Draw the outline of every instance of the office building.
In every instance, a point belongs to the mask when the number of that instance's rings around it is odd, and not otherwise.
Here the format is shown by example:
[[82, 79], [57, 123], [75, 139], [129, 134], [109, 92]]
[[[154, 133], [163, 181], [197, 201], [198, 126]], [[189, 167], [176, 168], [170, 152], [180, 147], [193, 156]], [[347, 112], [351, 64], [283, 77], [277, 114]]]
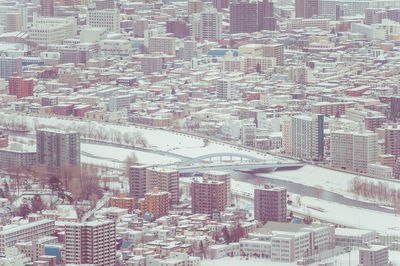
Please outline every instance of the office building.
[[[0, 168], [18, 168], [25, 169], [29, 170], [32, 166], [36, 165], [36, 159], [37, 155], [36, 152], [29, 147], [18, 143], [11, 143], [10, 145], [0, 148]], [[0, 136], [0, 141], [3, 145], [7, 144], [4, 141], [4, 137]]]
[[143, 165], [135, 165], [130, 167], [129, 175], [130, 195], [137, 200], [141, 198], [144, 198], [144, 194], [147, 192], [146, 189], [146, 175], [147, 167], [149, 166]]
[[225, 210], [226, 206], [226, 183], [221, 181], [216, 181], [205, 179], [202, 181], [196, 181], [192, 182], [191, 187], [192, 209], [192, 213], [194, 214], [196, 213], [213, 214], [213, 212], [220, 212]]
[[389, 265], [389, 255], [388, 248], [387, 246], [373, 245], [369, 245], [366, 247], [360, 248], [359, 253], [359, 264], [365, 266], [385, 266]]
[[165, 168], [156, 167], [152, 167], [147, 169], [146, 174], [146, 191], [152, 191], [156, 187], [161, 191], [165, 191], [171, 194], [170, 200], [172, 204], [179, 204], [179, 173], [177, 170]]
[[305, 18], [310, 18], [315, 15], [318, 15], [319, 4], [319, 0], [295, 0], [295, 9], [296, 17]]
[[88, 25], [95, 28], [105, 28], [110, 32], [120, 33], [120, 14], [118, 10], [119, 9], [106, 9], [102, 10], [89, 10], [88, 12], [87, 25]]
[[230, 207], [232, 202], [231, 187], [231, 180], [230, 175], [228, 172], [216, 171], [211, 171], [209, 172], [205, 172], [203, 175], [204, 178], [208, 180], [219, 181], [224, 182], [226, 185], [226, 206], [229, 207]]
[[291, 128], [292, 129], [291, 136], [291, 151], [293, 156], [309, 160], [322, 160], [324, 157], [324, 119], [323, 115], [314, 115], [313, 117], [305, 116], [296, 116], [292, 117]]
[[159, 37], [153, 37], [149, 38], [149, 44], [148, 49], [149, 53], [161, 53], [169, 55], [175, 55], [176, 53], [176, 39], [171, 37], [163, 37], [157, 36]]
[[65, 226], [65, 262], [68, 264], [82, 264], [105, 265], [116, 265], [116, 226], [114, 221], [104, 220], [106, 221], [94, 221], [83, 223], [67, 223]]
[[274, 16], [274, 5], [272, 1], [270, 0], [262, 0], [257, 2], [257, 18], [258, 22], [257, 23], [258, 31], [265, 30], [275, 30], [275, 24], [276, 22]]
[[164, 191], [159, 191], [157, 187], [153, 187], [152, 192], [145, 193], [144, 199], [140, 200], [140, 205], [141, 215], [151, 214], [151, 218], [152, 218], [156, 219], [161, 217], [167, 215], [170, 210], [171, 200], [171, 193]]
[[17, 73], [21, 73], [22, 68], [22, 64], [21, 59], [10, 57], [6, 56], [4, 53], [0, 55], [0, 78], [3, 79], [7, 80], [12, 74]]
[[49, 167], [54, 167], [59, 168], [63, 166], [73, 165], [80, 166], [80, 136], [78, 132], [69, 132], [60, 130], [52, 129], [39, 129], [36, 131], [37, 149], [37, 163], [45, 165]]
[[129, 110], [131, 101], [131, 96], [129, 95], [122, 95], [118, 96], [112, 97], [109, 99], [109, 109], [111, 112], [123, 110]]
[[281, 222], [286, 222], [287, 216], [287, 192], [285, 188], [279, 187], [274, 187], [269, 185], [265, 185], [264, 188], [256, 188], [254, 191], [254, 215], [255, 219], [261, 221], [266, 222], [270, 221]]
[[215, 9], [209, 9], [200, 13], [199, 30], [199, 39], [202, 40], [207, 40], [214, 41], [221, 40], [222, 38], [222, 14], [217, 12]]
[[5, 248], [15, 246], [16, 243], [20, 242], [31, 241], [39, 238], [43, 236], [49, 236], [55, 233], [55, 222], [52, 220], [43, 219], [43, 220], [34, 221], [29, 223], [20, 225], [14, 224], [4, 226], [0, 232], [0, 252], [4, 254]]
[[376, 133], [370, 132], [353, 132], [341, 130], [331, 132], [331, 142], [330, 146], [331, 160], [332, 167], [361, 172], [366, 172], [369, 164], [377, 163], [378, 159], [378, 138]]
[[32, 42], [43, 45], [57, 44], [61, 44], [62, 41], [66, 39], [75, 37], [77, 30], [77, 20], [73, 17], [68, 17], [64, 18], [58, 17], [41, 17], [33, 16], [33, 24], [31, 28], [29, 28], [29, 38]]
[[141, 65], [141, 69], [144, 74], [147, 75], [158, 72], [161, 72], [162, 70], [163, 60], [161, 57], [157, 56], [146, 55], [140, 58]]
[[257, 2], [232, 2], [230, 5], [230, 34], [241, 33], [250, 33], [258, 31], [257, 10]]
[[48, 17], [54, 17], [54, 0], [40, 0], [40, 10], [41, 16]]
[[8, 80], [9, 88], [9, 94], [11, 95], [15, 95], [18, 97], [16, 98], [21, 98], [29, 96], [33, 96], [33, 90], [34, 86], [33, 79], [25, 79], [19, 76], [18, 75], [17, 73], [13, 73], [11, 77], [10, 76]]

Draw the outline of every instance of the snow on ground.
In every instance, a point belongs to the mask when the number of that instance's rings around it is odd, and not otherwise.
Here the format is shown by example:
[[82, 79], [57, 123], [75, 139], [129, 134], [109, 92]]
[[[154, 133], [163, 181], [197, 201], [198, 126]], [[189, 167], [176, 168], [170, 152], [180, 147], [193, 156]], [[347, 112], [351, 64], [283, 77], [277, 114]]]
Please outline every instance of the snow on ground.
[[296, 265], [296, 263], [295, 262], [291, 263], [273, 262], [269, 259], [249, 258], [247, 261], [245, 257], [241, 257], [237, 256], [238, 257], [225, 257], [220, 259], [212, 260], [202, 260], [201, 263], [202, 266], [238, 266], [248, 265], [257, 266], [285, 266]]
[[[362, 201], [371, 202], [379, 202], [374, 200], [365, 198], [348, 191], [349, 183], [357, 175], [334, 170], [311, 165], [306, 165], [298, 170], [284, 171], [277, 171], [266, 174], [260, 174], [260, 176], [288, 181], [314, 187], [341, 194], [346, 197]], [[376, 183], [381, 182], [387, 185], [390, 189], [396, 189], [400, 191], [400, 183], [390, 180], [375, 179], [366, 177], [359, 175], [358, 177], [362, 179], [365, 178], [370, 182], [374, 182]]]
[[[155, 154], [150, 152], [146, 152], [125, 148], [107, 146], [96, 144], [91, 144], [81, 143], [81, 150], [84, 154], [85, 160], [88, 161], [93, 160], [94, 164], [104, 161], [109, 163], [109, 166], [111, 162], [111, 167], [116, 167], [113, 165], [120, 165], [120, 163], [125, 161], [125, 159], [133, 153], [135, 154], [140, 164], [168, 164], [180, 161], [179, 159], [170, 157], [166, 155]], [[93, 156], [89, 156], [89, 154]]]
[[258, 152], [226, 144], [213, 142], [212, 141], [204, 147], [204, 138], [165, 130], [159, 129], [141, 127], [132, 125], [126, 126], [107, 123], [72, 119], [53, 117], [39, 117], [16, 114], [3, 114], [5, 118], [10, 117], [15, 117], [23, 119], [31, 129], [34, 129], [36, 124], [48, 125], [53, 127], [55, 126], [61, 129], [74, 125], [91, 125], [102, 126], [108, 129], [112, 129], [120, 131], [123, 135], [126, 132], [133, 132], [142, 133], [147, 142], [149, 147], [163, 151], [168, 151], [189, 157], [196, 157], [202, 155], [219, 152], [234, 152], [253, 156], [259, 158], [265, 158], [276, 161], [273, 156], [265, 155]]
[[[305, 196], [301, 196], [301, 206], [293, 206], [289, 205], [288, 209], [292, 211], [333, 223], [337, 223], [345, 226], [363, 229], [374, 230], [380, 233], [389, 233], [392, 235], [400, 235], [400, 228], [397, 226], [400, 225], [400, 214], [398, 215], [370, 210], [361, 208], [353, 207], [341, 204]], [[249, 198], [253, 198], [255, 185], [235, 180], [231, 180], [232, 193], [242, 195]], [[296, 199], [301, 195], [290, 193], [294, 205], [297, 201]]]

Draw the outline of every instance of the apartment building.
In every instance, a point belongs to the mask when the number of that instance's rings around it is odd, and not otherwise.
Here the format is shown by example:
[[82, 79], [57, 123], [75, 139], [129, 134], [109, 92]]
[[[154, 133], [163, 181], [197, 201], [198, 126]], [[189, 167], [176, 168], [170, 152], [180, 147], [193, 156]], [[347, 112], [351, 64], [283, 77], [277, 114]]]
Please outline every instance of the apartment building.
[[40, 12], [41, 16], [48, 17], [53, 17], [54, 15], [54, 0], [40, 0]]
[[367, 245], [367, 247], [360, 248], [359, 253], [359, 264], [365, 266], [385, 266], [389, 265], [389, 249], [387, 246], [373, 245]]
[[396, 123], [395, 125], [390, 125], [385, 128], [384, 138], [385, 140], [385, 153], [393, 155], [397, 158], [400, 156], [400, 125], [399, 127]]
[[141, 69], [144, 74], [147, 75], [157, 72], [161, 72], [162, 71], [163, 59], [160, 57], [158, 56], [146, 55], [140, 58], [141, 65]]
[[272, 44], [268, 44], [263, 46], [263, 54], [261, 54], [265, 57], [272, 57], [276, 59], [276, 65], [280, 66], [284, 65], [284, 46], [283, 44], [273, 43]]
[[291, 126], [292, 130], [291, 135], [291, 149], [292, 155], [298, 158], [303, 158], [309, 160], [321, 160], [324, 156], [324, 119], [323, 115], [314, 115], [313, 117], [305, 116], [292, 116]]
[[156, 36], [158, 37], [153, 37], [149, 38], [149, 44], [148, 49], [149, 53], [161, 53], [169, 55], [175, 55], [176, 53], [176, 39], [172, 37], [166, 37]]
[[335, 228], [335, 245], [338, 246], [353, 246], [362, 247], [366, 245], [371, 243], [376, 240], [376, 234], [374, 231], [368, 230], [355, 229], [345, 228]]
[[176, 170], [167, 168], [155, 167], [150, 167], [152, 168], [147, 168], [146, 173], [146, 191], [152, 191], [156, 187], [161, 191], [165, 191], [170, 193], [171, 195], [170, 199], [172, 204], [179, 204], [179, 172]]
[[332, 167], [350, 170], [360, 172], [367, 172], [368, 164], [372, 164], [378, 161], [378, 138], [376, 133], [370, 132], [352, 132], [341, 130], [331, 132], [331, 143], [330, 147], [331, 159], [331, 163]]
[[234, 98], [235, 94], [234, 86], [233, 85], [231, 79], [225, 78], [221, 79], [218, 79], [216, 83], [216, 90], [217, 98], [220, 99], [224, 99], [229, 100], [233, 98]]
[[112, 207], [116, 207], [124, 209], [132, 210], [135, 209], [135, 200], [134, 198], [126, 197], [122, 194], [118, 197], [111, 197], [110, 200], [110, 206]]
[[294, 66], [289, 68], [289, 79], [294, 82], [296, 83], [303, 84], [307, 84], [311, 82], [313, 78], [312, 71], [308, 66], [302, 65], [298, 65], [300, 66]]
[[221, 40], [222, 38], [222, 14], [217, 12], [215, 9], [209, 9], [200, 13], [199, 28], [199, 39], [202, 40], [210, 40], [214, 41]]
[[129, 110], [131, 101], [131, 95], [121, 95], [119, 96], [115, 96], [110, 98], [109, 101], [109, 110], [113, 112], [116, 111], [125, 110]]
[[295, 9], [296, 17], [305, 18], [310, 18], [315, 15], [318, 15], [318, 12], [319, 0], [295, 0]]
[[287, 190], [282, 187], [276, 187], [269, 185], [264, 185], [264, 188], [256, 188], [254, 191], [254, 219], [265, 222], [271, 221], [280, 222], [286, 222], [287, 218]]
[[283, 141], [284, 153], [287, 154], [292, 154], [292, 120], [291, 118], [286, 116], [286, 117], [283, 118], [282, 130], [283, 134]]
[[144, 199], [140, 199], [140, 205], [141, 215], [151, 214], [151, 217], [156, 219], [161, 217], [167, 215], [170, 210], [171, 203], [171, 193], [164, 191], [159, 191], [157, 187], [154, 187], [152, 191], [145, 194]]
[[16, 224], [4, 226], [0, 232], [0, 252], [4, 254], [5, 248], [15, 246], [16, 243], [21, 242], [31, 241], [40, 238], [40, 237], [52, 235], [55, 231], [55, 222], [52, 220], [43, 219], [43, 220], [36, 221], [25, 224], [19, 225], [14, 225]]
[[29, 169], [33, 166], [36, 165], [37, 155], [36, 151], [33, 150], [26, 147], [21, 144], [15, 143], [11, 143], [8, 147], [0, 148], [0, 167], [3, 168], [14, 167], [24, 169]]
[[196, 213], [213, 214], [214, 211], [224, 211], [226, 207], [226, 183], [221, 181], [216, 181], [205, 179], [202, 181], [196, 181], [192, 182], [191, 186], [192, 208], [192, 213], [194, 214]]
[[36, 131], [37, 163], [45, 165], [49, 167], [56, 167], [58, 168], [64, 165], [71, 165], [80, 166], [80, 136], [78, 132], [71, 131], [69, 132], [61, 130], [51, 129], [39, 129]]
[[87, 25], [88, 25], [95, 28], [105, 28], [109, 31], [111, 32], [120, 33], [120, 14], [118, 10], [119, 9], [106, 9], [102, 10], [88, 10]]
[[19, 98], [30, 96], [33, 96], [33, 90], [34, 86], [33, 79], [25, 79], [17, 74], [18, 73], [13, 73], [11, 77], [10, 76], [8, 80], [9, 86], [9, 94], [12, 95], [16, 95], [18, 99]]
[[230, 15], [230, 34], [241, 33], [249, 33], [256, 32], [258, 29], [257, 7], [257, 2], [234, 2], [229, 5]]
[[241, 125], [240, 132], [240, 137], [242, 145], [249, 146], [254, 146], [254, 145], [256, 138], [256, 125], [257, 124], [253, 123], [248, 122], [250, 123], [245, 123]]
[[346, 118], [353, 121], [365, 124], [365, 128], [368, 130], [375, 132], [376, 129], [381, 127], [386, 120], [386, 117], [380, 112], [375, 111], [362, 108], [359, 107], [355, 108], [347, 108], [346, 111]]
[[135, 165], [130, 167], [129, 174], [130, 195], [137, 200], [141, 198], [144, 198], [145, 193], [147, 192], [146, 183], [146, 173], [148, 166], [144, 165]]
[[355, 104], [354, 102], [319, 102], [312, 105], [311, 108], [312, 113], [317, 114], [322, 114], [325, 116], [338, 116], [345, 115], [346, 113], [347, 108], [352, 108], [356, 105]]
[[232, 201], [231, 188], [231, 181], [230, 174], [229, 172], [215, 171], [211, 171], [203, 173], [203, 177], [206, 179], [211, 180], [224, 182], [226, 185], [226, 205], [227, 207], [231, 206]]
[[65, 226], [65, 259], [67, 264], [90, 264], [106, 266], [107, 265], [115, 265], [116, 261], [116, 226], [114, 221], [108, 220], [102, 221], [94, 221], [83, 223], [67, 223]]
[[9, 143], [8, 139], [8, 135], [7, 135], [2, 131], [0, 131], [0, 148], [5, 148], [7, 147]]

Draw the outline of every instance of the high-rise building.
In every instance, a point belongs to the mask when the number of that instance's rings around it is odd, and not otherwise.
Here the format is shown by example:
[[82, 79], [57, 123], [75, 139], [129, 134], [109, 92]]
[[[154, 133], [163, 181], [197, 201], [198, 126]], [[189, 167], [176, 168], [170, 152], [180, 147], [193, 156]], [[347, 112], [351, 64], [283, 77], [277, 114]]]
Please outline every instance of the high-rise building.
[[240, 129], [240, 133], [241, 141], [242, 145], [249, 146], [254, 146], [255, 141], [256, 137], [256, 124], [252, 122], [250, 123], [251, 122], [242, 124], [241, 128]]
[[88, 13], [88, 25], [95, 28], [106, 28], [107, 30], [111, 32], [120, 33], [120, 14], [118, 10], [119, 9], [106, 9], [102, 10], [89, 10]]
[[366, 172], [367, 170], [368, 164], [376, 163], [378, 159], [378, 138], [376, 133], [370, 132], [357, 132], [339, 130], [331, 132], [331, 137], [330, 150], [332, 167], [361, 172]]
[[22, 31], [22, 25], [23, 21], [22, 20], [23, 18], [21, 13], [7, 13], [6, 16], [6, 25], [5, 31], [7, 32], [11, 32]]
[[37, 147], [37, 163], [45, 165], [51, 167], [59, 168], [66, 165], [71, 165], [80, 166], [80, 136], [78, 132], [68, 132], [60, 130], [52, 129], [39, 129], [36, 131]]
[[283, 118], [282, 130], [283, 134], [283, 141], [284, 153], [288, 154], [292, 154], [292, 120], [291, 118], [286, 116], [286, 117]]
[[8, 79], [9, 87], [9, 94], [12, 95], [16, 95], [18, 99], [19, 98], [30, 96], [33, 96], [33, 92], [34, 84], [32, 79], [25, 79], [20, 76], [19, 77], [17, 73], [13, 73], [13, 75]]
[[382, 23], [382, 19], [386, 18], [387, 14], [385, 9], [375, 8], [368, 8], [366, 9], [365, 10], [365, 16], [364, 23], [368, 25], [375, 24], [380, 24]]
[[147, 192], [146, 189], [146, 173], [148, 166], [144, 165], [135, 165], [130, 167], [129, 177], [130, 191], [130, 195], [136, 199], [137, 200], [141, 198], [144, 198], [145, 193]]
[[257, 22], [258, 24], [257, 17], [257, 2], [232, 2], [230, 5], [230, 34], [241, 33], [249, 33], [256, 32], [258, 29]]
[[4, 148], [8, 146], [8, 135], [7, 135], [2, 131], [0, 131], [0, 148]]
[[215, 211], [224, 211], [226, 206], [226, 183], [221, 181], [214, 181], [205, 179], [201, 182], [197, 181], [192, 182], [191, 187], [192, 209], [192, 213], [198, 213], [211, 214]]
[[161, 217], [167, 215], [170, 210], [171, 193], [164, 191], [159, 191], [157, 187], [154, 187], [152, 191], [145, 194], [144, 199], [140, 200], [140, 205], [141, 215], [145, 215], [148, 213], [152, 214], [152, 218], [156, 219]]
[[189, 35], [190, 33], [189, 27], [185, 21], [177, 20], [170, 20], [166, 22], [166, 33], [173, 33], [175, 38], [183, 38]]
[[210, 40], [214, 41], [223, 39], [222, 38], [222, 14], [217, 12], [215, 9], [209, 9], [200, 13], [199, 28], [199, 39], [202, 40]]
[[204, 3], [202, 1], [196, 0], [189, 0], [188, 3], [188, 14], [190, 15], [203, 12], [204, 7]]
[[318, 15], [319, 0], [295, 0], [295, 7], [296, 17], [309, 18], [310, 18], [315, 15]]
[[222, 99], [230, 100], [230, 99], [234, 98], [235, 95], [233, 86], [232, 85], [231, 79], [224, 78], [222, 79], [218, 79], [216, 85], [216, 90], [217, 98]]
[[172, 204], [179, 204], [179, 173], [177, 170], [165, 168], [156, 167], [152, 167], [147, 169], [146, 174], [146, 191], [150, 191], [157, 187], [161, 191], [165, 191], [171, 194], [170, 200]]
[[258, 2], [257, 3], [257, 11], [258, 27], [258, 31], [265, 30], [275, 30], [275, 22], [276, 24], [274, 17], [274, 5], [272, 1], [268, 0], [262, 0]]
[[292, 145], [291, 150], [293, 156], [309, 160], [319, 160], [323, 159], [324, 155], [324, 119], [323, 115], [314, 115], [313, 117], [307, 116], [296, 116], [292, 117], [292, 121], [291, 126], [292, 127], [291, 140]]
[[70, 223], [65, 225], [65, 259], [67, 264], [83, 264], [106, 265], [116, 265], [116, 226], [114, 221], [109, 221], [94, 221], [83, 223]]
[[213, 7], [217, 9], [218, 12], [219, 10], [219, 13], [222, 9], [227, 8], [228, 8], [230, 3], [229, 2], [231, 1], [227, 0], [213, 0]]
[[53, 17], [54, 15], [54, 0], [40, 0], [40, 11], [42, 16], [49, 17]]
[[392, 96], [390, 99], [390, 115], [391, 119], [395, 119], [400, 118], [400, 96]]
[[111, 197], [110, 200], [110, 206], [112, 207], [116, 207], [124, 209], [132, 210], [135, 209], [135, 198], [125, 197], [123, 193], [118, 196], [120, 197]]
[[197, 42], [195, 41], [187, 40], [189, 41], [184, 41], [183, 55], [183, 59], [186, 61], [190, 61], [194, 58], [197, 57]]
[[386, 128], [385, 129], [385, 153], [388, 154], [394, 155], [396, 158], [400, 157], [400, 128], [397, 124], [395, 125], [390, 125]]
[[286, 222], [287, 216], [287, 192], [286, 188], [270, 186], [271, 185], [265, 185], [264, 188], [256, 188], [254, 191], [254, 218], [261, 221], [266, 222], [270, 221], [279, 222]]
[[203, 175], [204, 178], [208, 180], [218, 181], [223, 182], [226, 184], [226, 206], [229, 207], [230, 207], [232, 202], [231, 195], [231, 181], [230, 174], [227, 172], [215, 171], [211, 171], [209, 172], [205, 172]]
[[22, 64], [21, 59], [16, 58], [12, 57], [5, 56], [4, 52], [1, 56], [0, 54], [0, 78], [2, 79], [6, 79], [6, 80], [14, 73], [21, 73], [22, 68]]

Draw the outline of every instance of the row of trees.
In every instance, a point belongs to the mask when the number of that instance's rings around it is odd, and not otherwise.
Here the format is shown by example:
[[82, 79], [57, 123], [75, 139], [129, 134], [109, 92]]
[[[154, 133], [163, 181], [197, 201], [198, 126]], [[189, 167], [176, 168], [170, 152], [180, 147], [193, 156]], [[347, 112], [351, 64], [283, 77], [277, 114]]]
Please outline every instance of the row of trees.
[[349, 191], [354, 193], [354, 194], [362, 196], [368, 199], [377, 200], [381, 202], [390, 203], [394, 208], [400, 204], [400, 191], [393, 188], [389, 188], [388, 184], [384, 182], [379, 181], [377, 182], [373, 180], [368, 181], [367, 178], [360, 178], [359, 176], [355, 176], [349, 183]]

